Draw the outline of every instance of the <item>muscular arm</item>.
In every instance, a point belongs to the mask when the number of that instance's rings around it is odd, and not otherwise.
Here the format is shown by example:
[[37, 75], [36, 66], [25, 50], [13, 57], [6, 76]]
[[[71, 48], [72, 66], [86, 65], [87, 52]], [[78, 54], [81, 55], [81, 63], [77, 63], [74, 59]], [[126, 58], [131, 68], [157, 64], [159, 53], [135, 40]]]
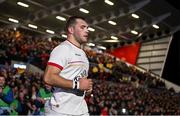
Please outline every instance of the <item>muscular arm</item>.
[[[68, 80], [64, 78], [59, 76], [59, 74], [61, 71], [60, 69], [54, 66], [48, 65], [47, 66], [45, 72], [44, 78], [44, 82], [50, 85], [58, 87], [72, 89], [73, 87], [73, 82], [72, 80]], [[79, 80], [80, 86], [80, 90], [88, 90], [92, 88], [92, 84], [93, 84], [91, 79], [90, 79], [83, 78]]]
[[72, 89], [73, 83], [71, 80], [64, 79], [64, 78], [59, 76], [59, 73], [62, 71], [60, 69], [54, 66], [48, 65], [47, 66], [45, 72], [44, 78], [44, 82], [50, 85], [63, 88], [68, 88]]

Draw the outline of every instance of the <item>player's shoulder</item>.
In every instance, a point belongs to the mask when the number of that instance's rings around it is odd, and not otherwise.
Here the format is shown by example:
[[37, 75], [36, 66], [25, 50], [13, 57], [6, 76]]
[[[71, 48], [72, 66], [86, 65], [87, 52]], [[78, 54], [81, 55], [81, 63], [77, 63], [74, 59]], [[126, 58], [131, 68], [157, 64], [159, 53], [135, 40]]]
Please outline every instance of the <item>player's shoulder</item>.
[[59, 45], [54, 48], [54, 51], [58, 50], [59, 52], [59, 50], [62, 51], [66, 52], [72, 49], [70, 43], [69, 45], [67, 41], [65, 41], [59, 44]]

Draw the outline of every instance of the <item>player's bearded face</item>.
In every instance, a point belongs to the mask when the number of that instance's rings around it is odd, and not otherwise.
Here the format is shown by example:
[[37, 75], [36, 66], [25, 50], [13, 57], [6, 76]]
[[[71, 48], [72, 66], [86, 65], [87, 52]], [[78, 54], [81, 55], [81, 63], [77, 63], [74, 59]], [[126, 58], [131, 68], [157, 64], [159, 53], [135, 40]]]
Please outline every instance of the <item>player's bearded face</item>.
[[88, 32], [89, 34], [88, 27], [88, 26], [86, 22], [82, 20], [79, 19], [74, 27], [74, 35], [76, 39], [79, 43], [83, 43], [87, 42], [88, 38]]

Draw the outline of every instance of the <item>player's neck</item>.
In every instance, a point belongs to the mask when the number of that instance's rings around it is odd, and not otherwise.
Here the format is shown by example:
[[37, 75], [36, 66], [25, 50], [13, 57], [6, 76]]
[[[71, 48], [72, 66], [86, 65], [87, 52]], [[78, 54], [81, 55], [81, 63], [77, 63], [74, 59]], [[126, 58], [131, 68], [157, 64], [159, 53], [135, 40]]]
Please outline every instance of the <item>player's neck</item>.
[[76, 47], [81, 48], [81, 44], [72, 36], [68, 36], [67, 40], [76, 46]]

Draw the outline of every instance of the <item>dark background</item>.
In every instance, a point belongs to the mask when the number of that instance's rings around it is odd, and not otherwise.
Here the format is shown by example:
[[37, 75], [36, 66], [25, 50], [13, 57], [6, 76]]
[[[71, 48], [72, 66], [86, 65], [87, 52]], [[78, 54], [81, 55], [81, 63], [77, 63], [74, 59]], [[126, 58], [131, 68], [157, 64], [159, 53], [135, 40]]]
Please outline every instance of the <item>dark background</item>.
[[[180, 86], [180, 31], [177, 32], [173, 35], [171, 45], [170, 45], [168, 53], [164, 67], [163, 73], [162, 74], [162, 78], [166, 78], [165, 79], [170, 81]], [[180, 10], [180, 0], [165, 0], [172, 5], [177, 9]]]
[[162, 78], [166, 78], [165, 79], [170, 81], [178, 85], [180, 85], [180, 31], [179, 31], [177, 32], [173, 35], [173, 36], [170, 47], [169, 48], [168, 54], [166, 60], [164, 67], [163, 73], [162, 74]]

